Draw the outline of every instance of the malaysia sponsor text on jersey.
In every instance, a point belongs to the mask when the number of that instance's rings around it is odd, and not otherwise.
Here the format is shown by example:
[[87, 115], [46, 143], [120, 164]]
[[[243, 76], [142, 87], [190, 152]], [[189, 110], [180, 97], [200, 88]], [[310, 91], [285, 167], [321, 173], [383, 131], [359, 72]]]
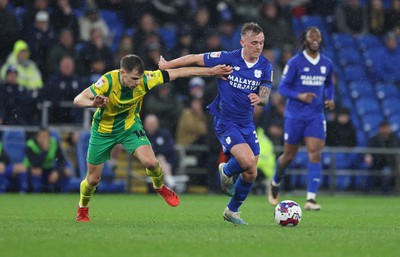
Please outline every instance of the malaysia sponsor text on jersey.
[[259, 86], [261, 83], [261, 81], [247, 79], [238, 77], [231, 75], [229, 75], [228, 78], [229, 84], [234, 87], [239, 89], [248, 90], [257, 90]]
[[326, 76], [322, 76], [316, 75], [315, 76], [311, 75], [301, 75], [300, 77], [301, 83], [302, 85], [307, 86], [323, 86], [325, 82], [326, 78]]

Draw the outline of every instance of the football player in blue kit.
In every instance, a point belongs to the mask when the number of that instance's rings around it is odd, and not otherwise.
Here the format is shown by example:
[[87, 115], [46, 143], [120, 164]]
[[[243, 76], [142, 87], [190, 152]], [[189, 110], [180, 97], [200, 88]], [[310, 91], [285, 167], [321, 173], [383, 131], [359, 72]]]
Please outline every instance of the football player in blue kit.
[[[191, 54], [169, 61], [160, 57], [159, 68], [164, 69], [194, 65], [211, 67], [221, 63], [233, 67], [233, 73], [223, 78], [218, 78], [218, 93], [215, 99], [207, 108], [214, 117], [214, 126], [216, 135], [220, 142], [225, 153], [231, 156], [228, 162], [219, 164], [219, 168], [222, 190], [232, 197], [223, 213], [224, 219], [235, 224], [247, 224], [239, 215], [238, 209], [247, 197], [257, 176], [257, 162], [260, 150], [253, 117], [254, 105], [266, 105], [270, 94], [273, 72], [270, 62], [261, 55], [264, 45], [264, 34], [261, 27], [257, 23], [249, 22], [242, 26], [240, 43], [242, 48], [232, 51], [209, 52], [202, 54]], [[234, 184], [233, 176], [241, 174]]]
[[320, 210], [321, 206], [315, 200], [319, 183], [321, 179], [321, 153], [325, 143], [326, 133], [326, 123], [324, 113], [324, 107], [332, 111], [335, 107], [334, 99], [334, 87], [332, 78], [334, 70], [332, 61], [324, 55], [320, 53], [321, 46], [323, 39], [320, 30], [316, 27], [310, 27], [304, 31], [301, 37], [301, 45], [302, 51], [290, 59], [284, 69], [283, 75], [278, 89], [279, 93], [287, 98], [285, 114], [284, 133], [284, 151], [282, 155], [278, 157], [275, 173], [270, 186], [268, 199], [270, 204], [275, 206], [278, 202], [279, 186], [284, 176], [286, 168], [292, 161], [296, 154], [303, 139], [305, 143], [308, 154], [307, 175], [307, 201], [304, 207], [307, 210]]

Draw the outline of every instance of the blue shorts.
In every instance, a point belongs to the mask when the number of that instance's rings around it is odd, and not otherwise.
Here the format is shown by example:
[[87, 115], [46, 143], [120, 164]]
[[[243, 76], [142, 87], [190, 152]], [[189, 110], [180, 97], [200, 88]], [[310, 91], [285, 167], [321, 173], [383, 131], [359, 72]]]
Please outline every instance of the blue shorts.
[[318, 138], [325, 141], [326, 137], [326, 120], [322, 117], [316, 117], [308, 120], [285, 118], [284, 127], [284, 139], [286, 143], [296, 145], [301, 143], [303, 138], [308, 137]]
[[230, 152], [231, 148], [235, 145], [243, 143], [247, 143], [252, 150], [255, 156], [259, 155], [260, 151], [260, 148], [257, 135], [255, 126], [253, 122], [245, 124], [240, 124], [229, 121], [224, 120], [214, 117], [214, 127], [216, 135], [223, 148], [224, 153]]

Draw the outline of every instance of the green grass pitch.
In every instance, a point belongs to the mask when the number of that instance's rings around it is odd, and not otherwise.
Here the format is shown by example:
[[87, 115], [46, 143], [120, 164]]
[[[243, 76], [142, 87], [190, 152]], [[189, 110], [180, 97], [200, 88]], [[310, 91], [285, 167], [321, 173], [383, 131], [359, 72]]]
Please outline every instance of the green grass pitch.
[[[181, 204], [175, 208], [169, 207], [158, 195], [112, 195], [96, 194], [92, 200], [90, 214], [92, 219], [92, 223], [76, 223], [74, 219], [79, 194], [65, 195], [26, 195], [6, 194], [0, 196], [0, 257], [52, 257], [131, 256], [136, 257], [169, 256], [173, 257], [188, 256], [224, 257], [229, 256], [254, 257], [279, 256], [302, 257], [325, 256], [378, 257], [399, 256], [400, 234], [400, 202], [398, 197], [356, 196], [318, 196], [323, 209], [319, 212], [303, 212], [303, 219], [297, 227], [280, 227], [273, 220], [273, 207], [268, 205], [266, 196], [250, 195], [241, 208], [242, 216], [249, 224], [248, 226], [235, 226], [223, 220], [222, 213], [229, 198], [222, 195], [181, 195]], [[304, 197], [285, 195], [280, 200], [289, 199], [297, 201], [300, 205], [304, 206]]]

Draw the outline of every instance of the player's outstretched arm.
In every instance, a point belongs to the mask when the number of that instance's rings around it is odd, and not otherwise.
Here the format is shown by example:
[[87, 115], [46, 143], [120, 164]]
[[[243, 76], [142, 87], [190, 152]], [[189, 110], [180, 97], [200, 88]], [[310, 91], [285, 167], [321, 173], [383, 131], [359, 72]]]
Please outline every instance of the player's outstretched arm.
[[160, 59], [158, 65], [161, 70], [176, 68], [180, 67], [193, 66], [205, 66], [204, 60], [203, 58], [204, 54], [191, 54], [189, 55], [183, 56], [173, 60], [167, 61], [162, 57], [164, 56], [160, 56]]
[[85, 90], [81, 92], [78, 96], [75, 97], [73, 103], [78, 106], [83, 108], [90, 107], [94, 107], [101, 108], [106, 106], [109, 101], [110, 100], [106, 97], [101, 95], [97, 95], [96, 98], [93, 93], [90, 89], [91, 88], [86, 88]]
[[217, 77], [225, 76], [231, 74], [233, 70], [231, 66], [223, 65], [219, 65], [212, 67], [208, 68], [204, 67], [187, 67], [172, 69], [167, 69], [166, 71], [168, 72], [170, 81], [174, 80], [178, 78], [186, 77], [199, 76], [207, 77], [208, 76], [219, 76]]

